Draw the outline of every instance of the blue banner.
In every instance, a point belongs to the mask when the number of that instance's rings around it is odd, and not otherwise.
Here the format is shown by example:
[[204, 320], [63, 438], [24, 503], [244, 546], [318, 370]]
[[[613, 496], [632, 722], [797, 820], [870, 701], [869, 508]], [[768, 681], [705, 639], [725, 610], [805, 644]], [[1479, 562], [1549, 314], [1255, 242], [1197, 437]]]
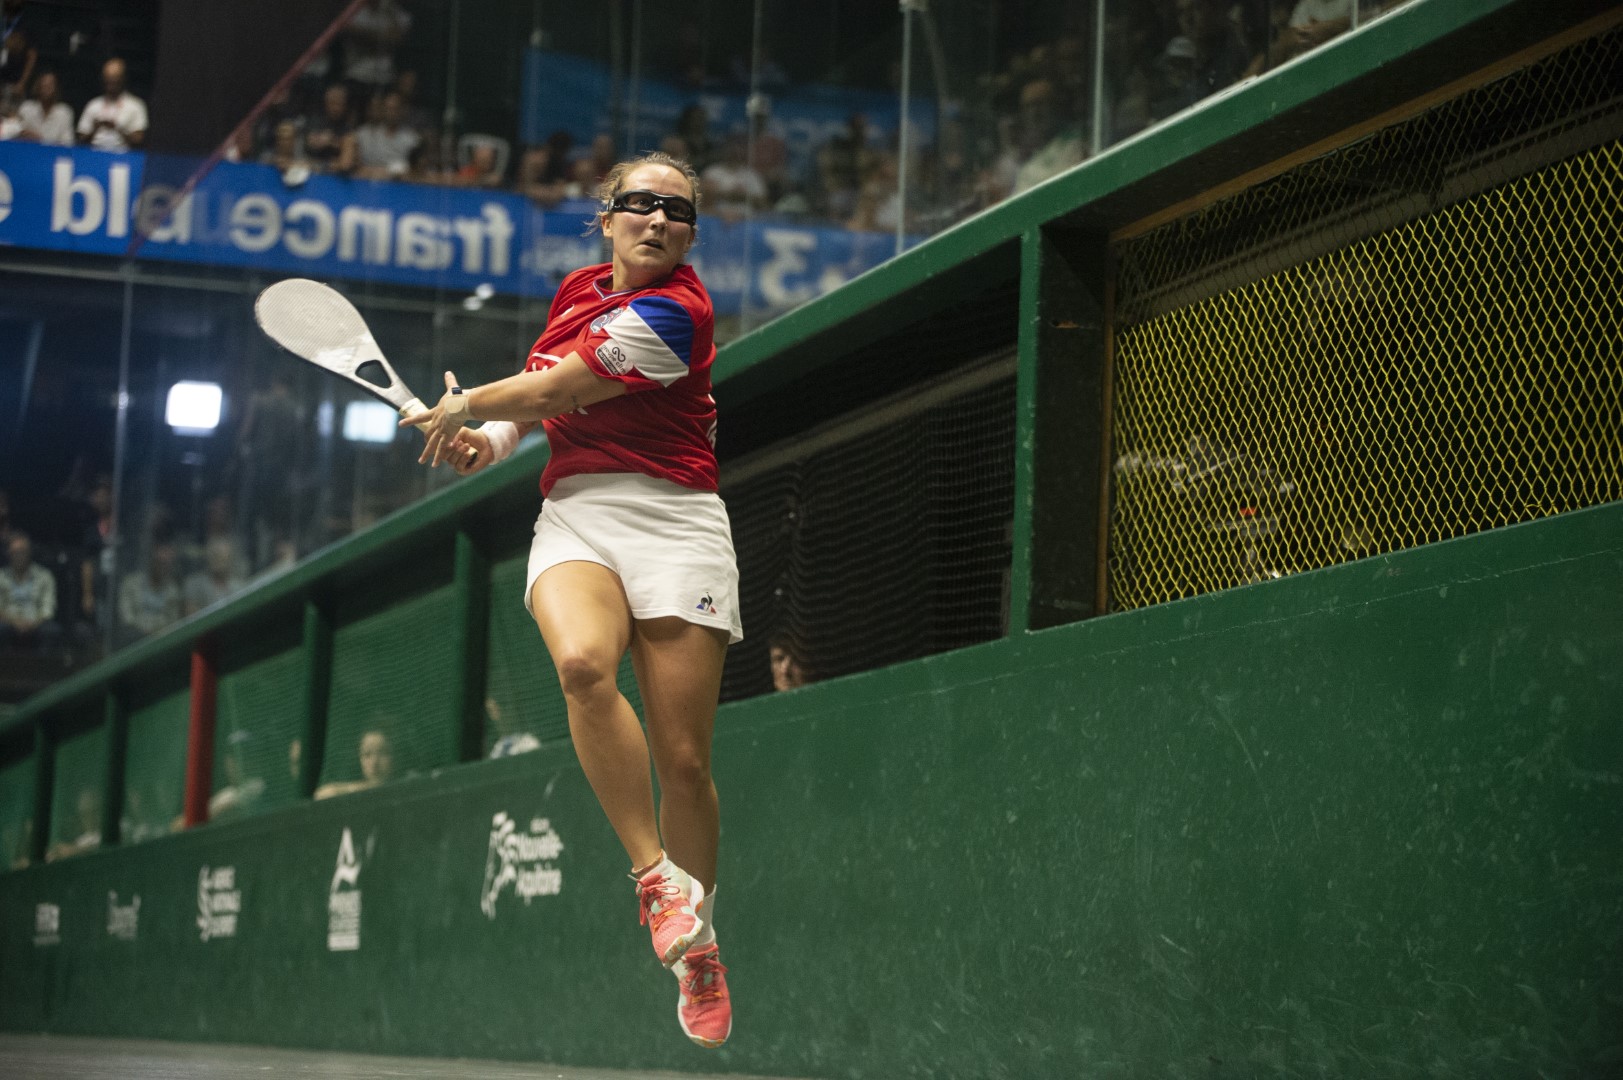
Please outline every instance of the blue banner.
[[[350, 279], [471, 292], [482, 284], [509, 295], [549, 297], [568, 271], [608, 259], [603, 244], [586, 229], [596, 209], [589, 201], [567, 202], [546, 210], [515, 194], [317, 175], [291, 186], [269, 165], [221, 163], [178, 202], [177, 193], [195, 160], [0, 141], [0, 245], [122, 257], [141, 234], [137, 258], [242, 267], [326, 279]], [[743, 225], [705, 216], [691, 260], [711, 292], [718, 314], [770, 314], [796, 307], [893, 255], [894, 236], [768, 220]]]

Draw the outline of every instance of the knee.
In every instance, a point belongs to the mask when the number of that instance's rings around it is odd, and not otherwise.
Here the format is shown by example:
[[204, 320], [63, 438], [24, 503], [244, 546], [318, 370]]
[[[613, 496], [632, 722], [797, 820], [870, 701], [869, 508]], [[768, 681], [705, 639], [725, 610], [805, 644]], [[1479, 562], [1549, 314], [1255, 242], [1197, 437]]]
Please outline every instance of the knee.
[[561, 688], [566, 697], [578, 700], [588, 700], [608, 692], [617, 692], [614, 667], [597, 657], [582, 653], [568, 653], [554, 658], [555, 665]]
[[703, 794], [713, 789], [713, 782], [709, 757], [697, 748], [686, 747], [676, 751], [666, 753], [658, 764], [659, 779], [662, 790], [676, 795], [689, 797]]

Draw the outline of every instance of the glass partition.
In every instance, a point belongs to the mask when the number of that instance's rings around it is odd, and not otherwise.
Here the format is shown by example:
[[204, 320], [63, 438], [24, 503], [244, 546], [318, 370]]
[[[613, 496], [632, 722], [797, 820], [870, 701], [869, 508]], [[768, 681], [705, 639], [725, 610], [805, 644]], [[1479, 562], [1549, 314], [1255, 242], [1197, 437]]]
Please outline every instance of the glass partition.
[[25, 5], [20, 29], [36, 57], [26, 84], [8, 88], [0, 114], [0, 165], [7, 213], [0, 217], [0, 518], [19, 595], [31, 589], [37, 624], [0, 642], [13, 697], [204, 607], [445, 485], [450, 474], [416, 466], [416, 435], [396, 433], [387, 407], [283, 354], [254, 325], [252, 300], [269, 283], [295, 275], [329, 281], [355, 301], [405, 381], [431, 401], [447, 369], [475, 384], [518, 370], [563, 274], [606, 257], [592, 229], [594, 183], [617, 158], [654, 149], [685, 157], [701, 174], [704, 197], [694, 262], [716, 301], [718, 343], [735, 339], [936, 234], [1399, 6], [1370, 0], [1097, 0], [1004, 5], [968, 0], [769, 5], [753, 0], [710, 0], [676, 10], [636, 0], [580, 8], [553, 0], [363, 0], [329, 5], [337, 19], [316, 39], [266, 43], [308, 59], [267, 84], [222, 88], [254, 102], [212, 158], [163, 153], [186, 116], [154, 110], [141, 133], [126, 97], [152, 101], [156, 83], [187, 60], [171, 54], [164, 6], [85, 0], [74, 5]]

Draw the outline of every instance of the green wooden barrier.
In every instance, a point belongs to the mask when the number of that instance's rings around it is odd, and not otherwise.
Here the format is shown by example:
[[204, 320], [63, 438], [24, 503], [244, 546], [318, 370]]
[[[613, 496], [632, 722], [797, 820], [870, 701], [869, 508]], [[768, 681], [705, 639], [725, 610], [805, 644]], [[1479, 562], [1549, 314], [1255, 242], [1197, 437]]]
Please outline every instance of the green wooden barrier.
[[1059, 628], [723, 708], [715, 764], [725, 800], [720, 923], [739, 1015], [733, 1042], [718, 1054], [689, 1047], [674, 1028], [672, 980], [650, 959], [619, 850], [566, 746], [0, 877], [0, 1027], [626, 1066], [670, 1065], [804, 1076], [1593, 1076], [1615, 1065], [1623, 989], [1623, 613], [1623, 503], [1270, 583]]

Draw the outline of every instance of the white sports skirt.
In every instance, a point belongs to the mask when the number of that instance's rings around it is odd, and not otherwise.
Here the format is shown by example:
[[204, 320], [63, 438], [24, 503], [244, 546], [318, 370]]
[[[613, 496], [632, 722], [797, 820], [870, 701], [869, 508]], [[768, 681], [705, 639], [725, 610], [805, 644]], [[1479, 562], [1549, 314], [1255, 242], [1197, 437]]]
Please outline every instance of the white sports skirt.
[[728, 631], [730, 644], [743, 639], [738, 600], [738, 575], [728, 516], [721, 497], [638, 473], [578, 474], [558, 481], [543, 504], [534, 532], [523, 599], [528, 611], [535, 581], [549, 568], [568, 561], [594, 562], [608, 568], [620, 577], [634, 620], [671, 616]]

